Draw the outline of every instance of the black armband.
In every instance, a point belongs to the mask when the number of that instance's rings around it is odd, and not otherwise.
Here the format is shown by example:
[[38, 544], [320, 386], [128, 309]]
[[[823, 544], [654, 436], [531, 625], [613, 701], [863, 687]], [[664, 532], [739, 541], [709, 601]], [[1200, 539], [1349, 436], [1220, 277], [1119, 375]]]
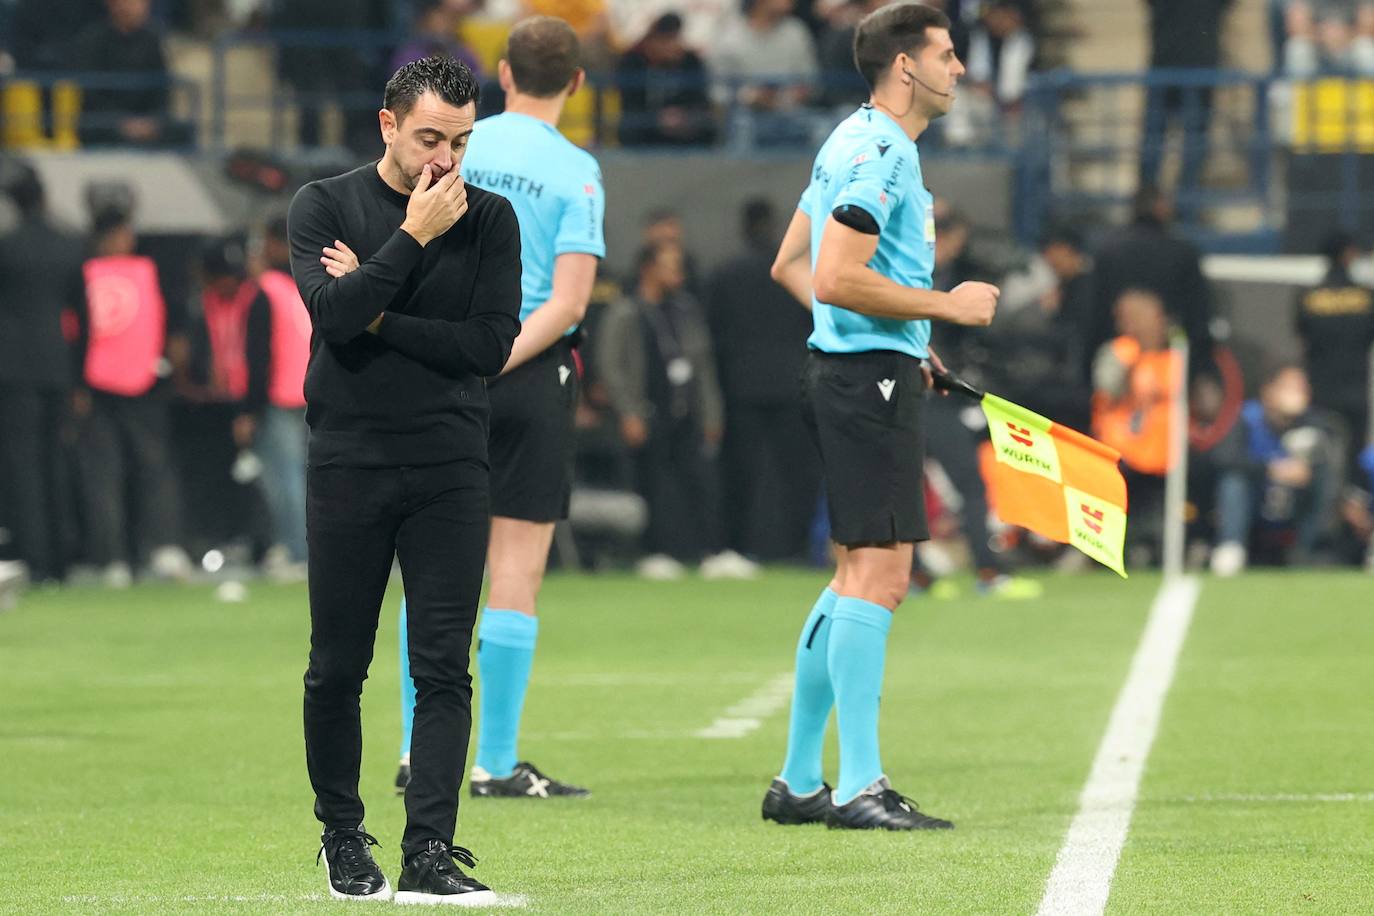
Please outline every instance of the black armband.
[[853, 205], [846, 204], [837, 207], [833, 210], [831, 215], [840, 223], [860, 233], [871, 235], [880, 235], [880, 229], [876, 220], [868, 211]]

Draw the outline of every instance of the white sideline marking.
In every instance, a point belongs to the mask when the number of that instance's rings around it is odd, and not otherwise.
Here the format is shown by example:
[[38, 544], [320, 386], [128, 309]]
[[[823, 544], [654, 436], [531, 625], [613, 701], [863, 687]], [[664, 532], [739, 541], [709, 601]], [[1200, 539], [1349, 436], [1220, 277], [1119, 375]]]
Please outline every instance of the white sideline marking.
[[771, 680], [753, 694], [726, 710], [723, 715], [715, 719], [709, 726], [694, 733], [694, 737], [707, 739], [742, 738], [756, 730], [762, 725], [763, 721], [783, 708], [790, 700], [794, 676], [790, 672], [778, 676]]
[[1191, 803], [1334, 803], [1357, 802], [1374, 802], [1374, 793], [1326, 793], [1319, 794], [1207, 794], [1181, 797], [1179, 801]]
[[1190, 577], [1165, 582], [1155, 599], [1126, 680], [1117, 699], [1074, 817], [1048, 880], [1038, 911], [1041, 916], [1100, 916], [1105, 910], [1114, 873], [1127, 835], [1143, 772], [1159, 723], [1162, 708], [1190, 624], [1200, 587], [1198, 580]]

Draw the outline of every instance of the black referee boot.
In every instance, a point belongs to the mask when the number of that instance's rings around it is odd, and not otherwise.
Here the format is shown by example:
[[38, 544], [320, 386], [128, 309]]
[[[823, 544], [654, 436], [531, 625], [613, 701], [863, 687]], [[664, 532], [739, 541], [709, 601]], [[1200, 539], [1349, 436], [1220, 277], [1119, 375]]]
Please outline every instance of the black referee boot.
[[327, 867], [328, 887], [331, 896], [338, 899], [384, 901], [391, 898], [391, 886], [373, 858], [368, 847], [380, 845], [376, 838], [366, 832], [361, 824], [356, 828], [337, 828], [324, 831], [316, 864], [323, 857]]
[[564, 783], [547, 776], [530, 763], [524, 761], [517, 763], [509, 777], [496, 778], [479, 766], [473, 766], [470, 781], [470, 792], [473, 797], [535, 798], [546, 799], [556, 797], [585, 798], [591, 795], [590, 789]]
[[430, 840], [424, 850], [403, 858], [403, 867], [394, 901], [399, 904], [445, 904], [463, 906], [494, 906], [498, 898], [488, 887], [468, 876], [459, 868], [455, 860], [469, 867], [475, 867], [477, 861], [470, 851], [462, 847], [450, 847], [441, 840]]
[[824, 822], [831, 805], [831, 787], [826, 783], [812, 795], [799, 796], [792, 793], [787, 783], [780, 778], [774, 778], [762, 802], [762, 818], [784, 825], [798, 825]]
[[845, 805], [831, 805], [826, 818], [827, 826], [831, 828], [850, 829], [921, 830], [934, 829], [952, 829], [955, 825], [950, 821], [927, 815], [919, 811], [916, 801], [904, 796], [892, 788], [886, 777], [882, 777]]

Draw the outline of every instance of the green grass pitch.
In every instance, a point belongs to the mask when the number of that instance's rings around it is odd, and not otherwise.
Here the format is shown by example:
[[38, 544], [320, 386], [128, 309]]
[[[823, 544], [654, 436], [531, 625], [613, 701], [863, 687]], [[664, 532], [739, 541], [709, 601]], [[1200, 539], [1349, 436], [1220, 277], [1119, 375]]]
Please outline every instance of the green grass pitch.
[[[912, 600], [899, 610], [889, 649], [882, 718], [884, 766], [898, 787], [959, 827], [949, 834], [893, 835], [778, 827], [759, 820], [759, 800], [783, 758], [786, 704], [741, 738], [700, 738], [714, 720], [789, 672], [797, 632], [824, 577], [815, 573], [774, 571], [757, 581], [650, 584], [623, 577], [554, 576], [549, 582], [520, 752], [556, 775], [594, 788], [594, 798], [575, 803], [462, 799], [458, 839], [482, 859], [474, 874], [534, 913], [1034, 913], [1142, 630], [1158, 579], [1101, 575], [1048, 579], [1045, 598], [1029, 602]], [[209, 588], [140, 587], [121, 593], [76, 590], [28, 595], [0, 624], [0, 911], [30, 913], [357, 913], [326, 897], [300, 733], [301, 682], [309, 634], [304, 588], [257, 585], [243, 604], [216, 603]], [[1164, 712], [1107, 909], [1110, 914], [1374, 912], [1374, 581], [1355, 574], [1258, 574], [1205, 584]], [[361, 786], [382, 867], [395, 880], [403, 808], [391, 789], [398, 733], [394, 582], [364, 698], [365, 755]], [[833, 730], [826, 773], [835, 780]]]

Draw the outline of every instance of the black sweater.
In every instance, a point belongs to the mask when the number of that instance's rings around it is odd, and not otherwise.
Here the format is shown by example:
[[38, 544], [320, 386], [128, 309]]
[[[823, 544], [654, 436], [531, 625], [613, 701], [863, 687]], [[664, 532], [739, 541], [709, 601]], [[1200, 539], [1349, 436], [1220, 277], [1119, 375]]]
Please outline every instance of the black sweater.
[[[310, 464], [379, 467], [437, 464], [462, 459], [486, 460], [489, 409], [484, 378], [501, 372], [519, 330], [520, 250], [517, 219], [508, 200], [468, 185], [468, 211], [452, 228], [423, 247], [401, 229], [409, 197], [392, 189], [379, 176], [375, 162], [345, 174], [306, 185], [296, 194], [287, 217], [293, 276], [313, 321], [311, 352], [305, 384]], [[339, 279], [329, 277], [320, 261], [322, 249], [338, 239], [350, 246], [362, 262], [360, 268]], [[376, 336], [365, 329], [382, 311], [384, 315]]]

